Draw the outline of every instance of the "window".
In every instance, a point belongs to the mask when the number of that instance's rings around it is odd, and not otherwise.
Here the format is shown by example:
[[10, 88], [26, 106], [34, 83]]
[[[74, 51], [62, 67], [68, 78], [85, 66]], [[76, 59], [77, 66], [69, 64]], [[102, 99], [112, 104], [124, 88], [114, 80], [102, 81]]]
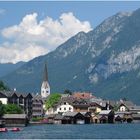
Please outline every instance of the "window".
[[66, 108], [63, 109], [66, 110]]
[[61, 110], [61, 108], [58, 109]]
[[71, 107], [69, 107], [69, 110], [71, 110]]

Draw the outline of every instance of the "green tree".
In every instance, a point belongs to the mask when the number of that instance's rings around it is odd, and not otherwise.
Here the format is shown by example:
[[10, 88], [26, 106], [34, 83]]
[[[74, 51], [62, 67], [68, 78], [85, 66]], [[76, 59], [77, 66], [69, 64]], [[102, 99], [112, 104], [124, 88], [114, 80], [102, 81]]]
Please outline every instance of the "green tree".
[[0, 90], [9, 90], [9, 88], [2, 82], [4, 81], [0, 81]]
[[5, 105], [5, 114], [22, 114], [23, 112], [21, 108], [22, 107], [17, 106], [19, 105], [13, 104], [9, 104]]
[[5, 107], [0, 100], [0, 118], [4, 115], [5, 111]]
[[67, 88], [64, 92], [64, 94], [67, 94], [72, 95], [72, 92], [68, 89]]
[[52, 105], [55, 105], [61, 98], [61, 94], [55, 93], [56, 94], [51, 94], [47, 99], [45, 103], [45, 106], [47, 110], [52, 107], [54, 106]]

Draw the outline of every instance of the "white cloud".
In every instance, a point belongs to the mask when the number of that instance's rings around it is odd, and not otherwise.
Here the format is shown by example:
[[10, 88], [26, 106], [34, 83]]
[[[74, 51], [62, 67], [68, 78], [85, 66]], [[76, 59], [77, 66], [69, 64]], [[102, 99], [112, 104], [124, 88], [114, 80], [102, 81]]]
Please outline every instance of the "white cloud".
[[[91, 30], [90, 22], [86, 21], [81, 21], [74, 16], [73, 13], [69, 12], [71, 13], [64, 13], [60, 16], [58, 20], [55, 20], [50, 17], [46, 17], [45, 19], [39, 21], [37, 20], [38, 14], [36, 13], [26, 15], [18, 25], [10, 26], [12, 27], [4, 28], [1, 32], [2, 36], [6, 39], [8, 43], [6, 43], [0, 44], [0, 62], [9, 62], [27, 61], [37, 56], [46, 54], [47, 53], [53, 50], [57, 47], [62, 43], [63, 43], [68, 39], [74, 35], [81, 31], [87, 32]], [[5, 55], [2, 54], [4, 53]]]

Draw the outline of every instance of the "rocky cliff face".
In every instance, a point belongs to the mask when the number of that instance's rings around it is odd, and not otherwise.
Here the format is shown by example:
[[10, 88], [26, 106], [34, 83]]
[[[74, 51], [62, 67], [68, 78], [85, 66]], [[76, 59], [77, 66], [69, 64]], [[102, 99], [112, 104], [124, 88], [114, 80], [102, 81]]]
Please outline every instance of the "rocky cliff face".
[[[2, 78], [13, 88], [15, 87], [22, 91], [34, 92], [35, 91], [40, 91], [40, 87], [42, 79], [43, 65], [47, 60], [49, 75], [50, 83], [52, 92], [61, 92], [65, 89], [70, 89], [74, 91], [82, 90], [94, 92], [96, 96], [99, 96], [107, 98], [116, 99], [125, 97], [129, 99], [133, 99], [134, 101], [138, 101], [138, 97], [140, 97], [140, 85], [139, 87], [140, 79], [140, 19], [140, 9], [130, 13], [126, 12], [121, 12], [107, 19], [101, 23], [98, 27], [91, 31], [87, 33], [81, 32], [71, 38], [63, 44], [59, 46], [56, 50], [44, 56], [39, 57], [32, 60], [14, 72]], [[16, 83], [13, 81], [17, 81]]]

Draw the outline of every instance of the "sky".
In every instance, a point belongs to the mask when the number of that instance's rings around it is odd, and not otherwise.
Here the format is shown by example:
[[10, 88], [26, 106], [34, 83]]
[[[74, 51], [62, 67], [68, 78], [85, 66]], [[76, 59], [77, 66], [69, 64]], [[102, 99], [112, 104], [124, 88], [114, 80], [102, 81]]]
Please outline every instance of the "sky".
[[19, 1], [15, 2], [7, 2], [9, 1], [4, 2], [0, 1], [0, 59], [0, 63], [5, 63], [10, 62], [15, 63], [21, 61], [28, 61], [38, 56], [46, 54], [56, 49], [59, 45], [63, 43], [71, 37], [81, 31], [87, 32], [93, 29], [101, 23], [105, 19], [121, 11], [133, 11], [140, 8], [140, 1], [134, 2], [130, 1], [124, 2], [120, 1], [116, 2], [110, 1], [101, 1], [103, 2], [87, 1], [89, 2], [83, 1], [81, 2], [67, 1], [33, 2], [27, 2], [29, 1], [23, 2]]

